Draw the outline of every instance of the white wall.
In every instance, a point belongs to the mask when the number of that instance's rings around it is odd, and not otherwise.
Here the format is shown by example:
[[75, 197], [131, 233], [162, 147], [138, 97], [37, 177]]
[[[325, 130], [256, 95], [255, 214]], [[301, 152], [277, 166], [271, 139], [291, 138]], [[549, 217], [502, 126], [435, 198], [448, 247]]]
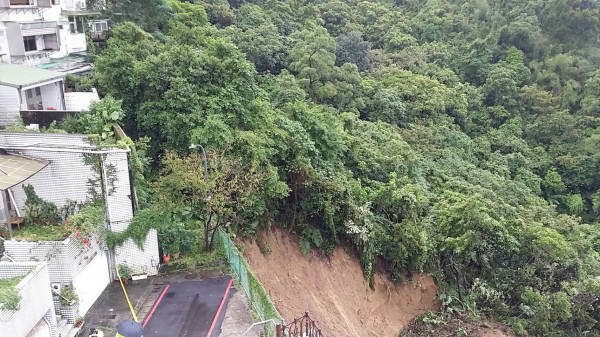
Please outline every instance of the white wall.
[[5, 86], [0, 85], [0, 113], [12, 113], [20, 111], [20, 102], [18, 90], [16, 88]]
[[[38, 11], [38, 9], [21, 9], [18, 11], [0, 11], [0, 27], [2, 27], [2, 21], [27, 22], [40, 21], [38, 20], [59, 22], [59, 51], [49, 53], [43, 57], [27, 57], [18, 60], [18, 63], [23, 63], [32, 66], [49, 62], [50, 58], [63, 57], [74, 52], [81, 52], [87, 49], [85, 34], [71, 34], [68, 22], [68, 18], [62, 14], [62, 10], [74, 10], [74, 0], [61, 0], [59, 5], [55, 5]], [[1, 56], [0, 61], [11, 63], [10, 56]], [[38, 46], [43, 46], [43, 41], [39, 41]], [[0, 35], [0, 47], [2, 47], [2, 38]], [[89, 29], [86, 25], [85, 29]]]
[[44, 110], [51, 107], [57, 110], [64, 110], [64, 105], [62, 91], [63, 82], [59, 81], [45, 85], [41, 87], [42, 101]]
[[[42, 150], [28, 150], [20, 152], [25, 155], [52, 162], [39, 172], [22, 183], [12, 188], [18, 207], [23, 210], [26, 197], [22, 188], [22, 184], [34, 186], [36, 193], [45, 200], [55, 203], [59, 207], [65, 204], [69, 199], [84, 203], [88, 197], [88, 179], [94, 179], [93, 169], [85, 163], [83, 154], [77, 153]], [[83, 147], [94, 148], [86, 140], [86, 136], [76, 135], [50, 134], [22, 133], [0, 133], [0, 148], [14, 146], [25, 146], [35, 144], [39, 146], [71, 148], [79, 148]]]
[[[125, 244], [115, 249], [115, 259], [117, 264], [124, 264], [130, 266], [134, 274], [147, 274], [151, 276], [158, 274], [158, 263], [159, 265], [157, 230], [151, 229], [148, 234], [144, 243], [143, 249], [139, 249], [135, 243], [130, 239], [125, 242]], [[128, 227], [129, 223], [126, 224]]]
[[[127, 156], [123, 153], [108, 155], [105, 162], [108, 165], [112, 165], [117, 169], [115, 173], [118, 180], [120, 182], [114, 193], [108, 196], [107, 201], [108, 212], [110, 219], [111, 230], [118, 232], [124, 231], [128, 227], [133, 216], [131, 193], [129, 186], [129, 172], [127, 169]], [[155, 230], [151, 230], [148, 235], [142, 249], [139, 249], [135, 243], [131, 240], [126, 241], [124, 245], [115, 249], [115, 259], [117, 264], [125, 264], [131, 267], [135, 274], [141, 274], [156, 275], [159, 261], [158, 251], [157, 234]]]
[[[6, 31], [2, 22], [0, 22], [0, 62], [3, 62], [8, 63], [10, 58], [8, 56], [8, 51], [9, 53], [8, 47], [8, 43], [6, 37]], [[2, 55], [5, 54], [7, 55]]]
[[10, 269], [17, 269], [19, 265], [28, 267], [31, 272], [21, 273], [19, 276], [27, 275], [17, 286], [21, 295], [20, 306], [19, 310], [14, 311], [4, 310], [0, 310], [0, 332], [2, 337], [6, 336], [15, 337], [25, 337], [48, 312], [55, 322], [54, 306], [50, 286], [48, 267], [44, 264], [33, 264], [29, 263], [19, 264], [11, 262], [0, 262], [0, 278], [9, 278], [15, 275]]
[[110, 281], [107, 257], [103, 252], [99, 252], [80, 273], [73, 278], [73, 287], [79, 298], [79, 315], [83, 317], [102, 293]]
[[27, 336], [28, 337], [52, 337], [50, 327], [43, 317], [35, 326], [30, 332]]
[[[63, 31], [66, 33], [65, 38], [65, 45], [68, 53], [79, 52], [85, 51], [87, 49], [86, 40], [86, 33], [71, 33], [69, 27], [65, 26], [68, 29], [62, 29], [61, 32]], [[85, 31], [89, 30], [89, 27], [86, 25], [83, 26]]]
[[20, 108], [20, 101], [18, 89], [14, 88], [0, 85], [0, 126], [6, 126], [14, 123], [19, 120], [20, 116], [19, 112]]
[[10, 240], [4, 241], [6, 253], [17, 262], [27, 262], [32, 261], [48, 263], [49, 277], [51, 283], [68, 283], [86, 267], [94, 257], [100, 254], [101, 250], [94, 237], [90, 242], [91, 247], [84, 246], [72, 237], [70, 237], [63, 241], [45, 241], [33, 242]]
[[26, 22], [30, 22], [43, 19], [41, 13], [45, 11], [40, 11], [36, 8], [21, 8], [23, 9], [7, 11], [7, 10], [0, 11], [0, 21], [7, 21]]
[[[39, 150], [22, 150], [22, 154], [36, 158], [48, 160], [52, 163], [23, 183], [33, 185], [38, 195], [44, 199], [54, 203], [58, 206], [63, 205], [69, 199], [83, 201], [88, 197], [87, 178], [94, 178], [92, 169], [83, 162], [83, 155], [76, 153], [64, 153], [41, 149]], [[122, 152], [115, 152], [105, 155], [105, 168], [114, 167], [116, 180], [115, 189], [106, 199], [111, 230], [119, 233], [128, 227], [133, 215], [127, 154]], [[132, 267], [135, 273], [146, 273], [150, 275], [156, 275], [159, 261], [158, 251], [157, 234], [155, 230], [151, 230], [141, 251], [130, 239], [115, 251], [115, 259], [117, 263], [124, 263]], [[85, 141], [86, 136], [76, 135], [24, 133], [10, 133], [0, 132], [0, 148], [10, 149], [11, 146], [24, 146], [33, 144], [40, 146], [70, 148], [74, 149], [84, 147], [91, 149], [95, 148]], [[36, 243], [23, 243], [18, 247], [13, 246], [12, 242], [8, 241], [4, 243], [8, 254], [14, 258], [13, 254], [27, 258], [31, 255], [26, 244], [36, 245]], [[21, 184], [12, 189], [18, 206], [22, 210], [26, 199]], [[78, 271], [72, 275], [77, 275]]]

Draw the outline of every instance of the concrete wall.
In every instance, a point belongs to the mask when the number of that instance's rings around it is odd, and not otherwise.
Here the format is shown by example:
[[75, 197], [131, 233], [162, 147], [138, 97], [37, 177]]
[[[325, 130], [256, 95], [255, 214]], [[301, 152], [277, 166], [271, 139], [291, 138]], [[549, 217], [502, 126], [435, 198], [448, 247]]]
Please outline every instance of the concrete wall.
[[17, 286], [21, 296], [20, 307], [17, 311], [4, 310], [0, 310], [0, 333], [2, 336], [21, 337], [25, 337], [45, 316], [52, 327], [52, 336], [57, 337], [56, 320], [51, 291], [49, 284], [49, 272], [45, 263], [24, 263], [0, 262], [0, 278], [4, 279], [19, 276], [26, 276]]
[[[86, 33], [75, 34], [71, 33], [68, 29], [64, 29], [61, 31], [66, 31], [65, 38], [65, 43], [67, 54], [78, 52], [82, 52], [87, 50], [86, 37]], [[89, 30], [89, 27], [86, 25], [84, 25], [84, 30]]]
[[140, 250], [134, 242], [130, 239], [125, 242], [125, 244], [115, 249], [115, 260], [117, 264], [124, 264], [130, 266], [134, 274], [147, 274], [151, 276], [158, 274], [158, 263], [159, 265], [157, 230], [151, 229], [148, 234], [143, 246], [144, 249]]
[[0, 85], [0, 126], [5, 126], [13, 124], [19, 121], [20, 116], [19, 113], [20, 104], [19, 91], [15, 88]]
[[[58, 37], [58, 41], [59, 47], [58, 51], [47, 53], [43, 55], [27, 56], [22, 57], [19, 53], [19, 58], [11, 60], [9, 55], [0, 56], [0, 61], [11, 63], [21, 63], [32, 66], [49, 62], [51, 58], [62, 57], [74, 52], [82, 52], [87, 50], [87, 47], [85, 34], [71, 34], [67, 16], [63, 15], [63, 10], [75, 10], [75, 0], [61, 0], [59, 5], [54, 5], [48, 8], [22, 8], [18, 10], [5, 11], [0, 11], [0, 27], [3, 27], [3, 22], [32, 22], [36, 21], [59, 22]], [[2, 47], [2, 38], [0, 35], [0, 47]], [[85, 29], [89, 29], [86, 25]], [[44, 43], [40, 42], [40, 46]]]
[[79, 312], [79, 316], [84, 316], [102, 293], [110, 281], [107, 256], [104, 252], [99, 251], [90, 261], [73, 279], [73, 287], [79, 298], [79, 304], [78, 308]]
[[8, 48], [7, 34], [3, 23], [1, 21], [0, 24], [0, 62], [5, 62], [7, 63], [10, 58], [2, 54], [8, 54], [9, 49]]
[[[33, 242], [10, 240], [4, 241], [5, 253], [17, 262], [28, 262], [33, 261], [46, 263], [50, 278], [45, 286], [50, 289], [51, 285], [73, 285], [73, 289], [80, 299], [79, 315], [83, 316], [109, 283], [109, 273], [106, 253], [102, 249], [96, 237], [90, 239], [90, 247], [81, 243], [73, 234], [64, 241], [43, 241]], [[56, 310], [60, 310], [60, 297], [53, 295], [53, 305]]]
[[62, 241], [41, 241], [33, 242], [10, 240], [4, 241], [5, 253], [17, 262], [47, 262], [50, 281], [53, 283], [70, 283], [74, 277], [80, 273], [96, 255], [103, 253], [95, 239], [90, 240], [91, 248], [83, 245], [73, 235]]
[[41, 89], [43, 108], [45, 110], [49, 108], [53, 108], [56, 110], [64, 110], [65, 106], [64, 105], [64, 100], [62, 92], [63, 90], [63, 82], [59, 81], [42, 86]]
[[[88, 179], [95, 178], [92, 169], [83, 162], [83, 155], [79, 153], [54, 151], [48, 148], [69, 148], [74, 151], [78, 149], [92, 150], [96, 147], [86, 142], [86, 136], [78, 135], [28, 133], [10, 133], [0, 132], [0, 148], [23, 147], [34, 144], [45, 149], [37, 149], [17, 150], [20, 154], [51, 161], [49, 165], [23, 183], [12, 189], [18, 206], [22, 210], [26, 199], [22, 186], [24, 184], [32, 184], [39, 196], [60, 206], [65, 204], [69, 199], [84, 202], [88, 196]], [[109, 229], [116, 232], [124, 231], [129, 225], [133, 216], [133, 210], [127, 152], [111, 152], [103, 155], [105, 172], [115, 171], [110, 175], [116, 179], [113, 186], [108, 185], [111, 190], [106, 199], [108, 223]], [[151, 230], [141, 251], [131, 240], [116, 249], [114, 258], [115, 264], [123, 263], [132, 267], [135, 273], [146, 273], [150, 275], [156, 275], [159, 261], [157, 237], [156, 231]], [[5, 245], [8, 253], [13, 258], [12, 249], [19, 249], [18, 255], [20, 261], [29, 258], [33, 253], [39, 259], [50, 249], [47, 244], [33, 243], [20, 243], [23, 248], [18, 248], [7, 241]], [[57, 283], [67, 279], [56, 276]], [[55, 268], [62, 268], [59, 263]], [[53, 268], [50, 274], [54, 275]], [[36, 253], [36, 249], [42, 251]]]
[[22, 8], [18, 10], [9, 10], [11, 11], [6, 10], [0, 11], [0, 21], [8, 21], [27, 22], [31, 22], [43, 19], [42, 15], [43, 11], [39, 10], [36, 8]]
[[[95, 178], [93, 169], [84, 163], [84, 155], [80, 153], [57, 152], [53, 152], [42, 150], [19, 151], [24, 155], [39, 159], [44, 159], [52, 162], [39, 172], [20, 184], [12, 188], [19, 209], [23, 210], [26, 198], [22, 185], [32, 185], [35, 189], [36, 193], [45, 200], [55, 203], [59, 207], [65, 205], [68, 200], [73, 200], [81, 203], [86, 201], [89, 197], [88, 190], [88, 179], [93, 179]], [[0, 140], [0, 148], [2, 147]]]
[[[127, 156], [124, 154], [112, 154], [108, 156], [105, 161], [105, 165], [110, 165], [116, 168], [115, 176], [120, 183], [108, 197], [107, 200], [108, 213], [110, 220], [110, 229], [116, 232], [120, 232], [127, 229], [133, 216], [133, 211], [131, 191], [128, 187], [129, 185], [129, 172], [127, 168]], [[115, 250], [115, 259], [117, 264], [125, 264], [131, 267], [134, 273], [145, 273], [149, 275], [156, 275], [158, 271], [157, 267], [159, 262], [158, 249], [157, 234], [155, 230], [151, 230], [148, 235], [142, 249], [139, 249], [132, 240], [128, 240], [123, 246], [119, 247]]]

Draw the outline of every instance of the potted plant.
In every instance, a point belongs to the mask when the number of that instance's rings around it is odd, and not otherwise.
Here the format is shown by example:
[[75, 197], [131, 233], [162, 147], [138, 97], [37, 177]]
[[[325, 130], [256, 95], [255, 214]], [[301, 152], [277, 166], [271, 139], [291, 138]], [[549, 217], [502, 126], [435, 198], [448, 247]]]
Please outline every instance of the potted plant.
[[123, 283], [127, 283], [129, 279], [130, 279], [132, 275], [132, 271], [130, 267], [126, 265], [122, 264], [119, 264], [118, 267], [119, 276], [121, 280]]
[[61, 291], [60, 295], [61, 305], [64, 307], [69, 307], [74, 305], [78, 303], [79, 300], [77, 295], [74, 290], [71, 286], [64, 286]]
[[79, 299], [72, 286], [63, 286], [60, 293], [61, 315], [64, 316], [69, 324], [75, 324], [75, 317], [77, 313], [77, 308]]
[[74, 327], [79, 328], [77, 327], [81, 327], [84, 323], [84, 318], [80, 316], [81, 317], [78, 317], [75, 321]]
[[175, 226], [163, 226], [159, 231], [159, 239], [163, 252], [163, 262], [168, 263], [171, 258], [171, 254], [179, 256], [179, 248], [177, 230]]
[[163, 261], [165, 264], [169, 263], [170, 259], [171, 259], [170, 254], [169, 256], [166, 252], [163, 256]]

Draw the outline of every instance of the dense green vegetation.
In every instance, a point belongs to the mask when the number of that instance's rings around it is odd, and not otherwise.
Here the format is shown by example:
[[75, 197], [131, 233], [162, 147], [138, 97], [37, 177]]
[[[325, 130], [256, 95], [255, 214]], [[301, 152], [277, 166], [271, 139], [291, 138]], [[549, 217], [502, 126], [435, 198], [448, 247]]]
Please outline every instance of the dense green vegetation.
[[14, 311], [19, 309], [21, 297], [19, 291], [16, 287], [23, 278], [24, 277], [15, 277], [8, 279], [0, 279], [0, 310], [9, 310]]
[[[354, 247], [369, 278], [377, 263], [399, 282], [407, 272], [424, 270], [436, 274], [446, 306], [496, 318], [512, 326], [517, 333], [533, 336], [600, 336], [600, 174], [600, 70], [600, 44], [600, 4], [595, 0], [448, 0], [296, 1], [256, 0], [151, 1], [143, 9], [130, 0], [131, 14], [113, 29], [107, 48], [96, 57], [94, 78], [102, 93], [123, 101], [125, 130], [135, 138], [150, 137], [148, 152], [153, 161], [160, 196], [169, 196], [174, 208], [193, 205], [193, 216], [207, 227], [226, 226], [232, 231], [252, 235], [256, 229], [274, 222], [300, 234], [303, 248], [319, 248], [328, 253], [340, 243]], [[212, 161], [235, 162], [233, 174], [203, 182], [201, 158], [185, 162], [191, 143], [204, 145]], [[214, 191], [222, 207], [216, 213], [206, 192], [222, 183], [228, 183], [225, 193]], [[194, 185], [176, 184], [178, 176]], [[236, 199], [235, 206], [223, 202]]]

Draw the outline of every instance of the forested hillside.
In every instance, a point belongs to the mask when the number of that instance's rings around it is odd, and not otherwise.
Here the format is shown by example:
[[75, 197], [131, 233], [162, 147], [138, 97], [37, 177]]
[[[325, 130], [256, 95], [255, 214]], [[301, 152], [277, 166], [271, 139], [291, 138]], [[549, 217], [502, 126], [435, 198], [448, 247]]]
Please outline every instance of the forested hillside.
[[[233, 232], [251, 236], [259, 228], [275, 223], [299, 234], [304, 250], [316, 248], [329, 254], [337, 244], [354, 248], [369, 279], [375, 268], [383, 268], [399, 283], [418, 270], [433, 273], [441, 286], [440, 297], [448, 310], [460, 310], [505, 322], [520, 334], [532, 336], [600, 336], [600, 43], [600, 1], [594, 0], [398, 0], [345, 1], [213, 0], [196, 1], [130, 0], [109, 6], [115, 12], [109, 45], [96, 56], [94, 76], [101, 93], [123, 101], [125, 130], [135, 138], [150, 137], [149, 151], [158, 181], [187, 181], [190, 176], [173, 177], [171, 165], [191, 153], [190, 144], [202, 144], [211, 155], [236, 160], [237, 173], [221, 179], [236, 182], [226, 196], [236, 200], [235, 206], [227, 203], [217, 221], [198, 210], [194, 216], [207, 222], [220, 221]], [[177, 194], [184, 201], [196, 192], [187, 190]]]

